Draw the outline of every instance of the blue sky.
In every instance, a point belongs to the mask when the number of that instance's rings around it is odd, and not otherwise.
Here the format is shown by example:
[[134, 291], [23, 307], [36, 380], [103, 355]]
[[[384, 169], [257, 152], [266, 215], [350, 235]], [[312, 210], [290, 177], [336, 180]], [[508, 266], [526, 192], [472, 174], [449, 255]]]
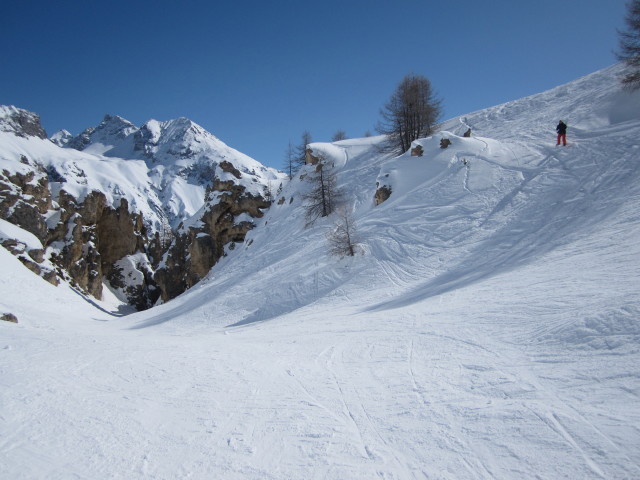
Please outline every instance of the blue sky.
[[287, 142], [298, 143], [303, 130], [309, 130], [314, 141], [328, 141], [339, 128], [352, 138], [374, 133], [381, 109], [404, 75], [411, 73], [426, 75], [443, 101], [444, 119], [537, 93], [613, 64], [617, 40], [616, 28], [624, 28], [625, 0], [449, 1], [388, 0], [294, 1], [126, 1], [115, 0], [100, 2], [7, 1], [0, 8], [0, 102], [38, 112], [49, 135], [64, 127], [75, 135], [86, 127], [98, 125], [106, 113], [119, 115], [139, 126], [150, 119], [190, 118], [231, 146], [270, 166], [282, 168]]

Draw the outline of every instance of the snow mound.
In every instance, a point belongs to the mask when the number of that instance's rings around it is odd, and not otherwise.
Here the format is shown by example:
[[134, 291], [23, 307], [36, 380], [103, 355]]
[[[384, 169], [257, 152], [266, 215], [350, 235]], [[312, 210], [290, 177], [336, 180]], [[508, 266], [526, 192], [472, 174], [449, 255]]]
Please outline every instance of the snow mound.
[[5, 220], [0, 219], [0, 244], [6, 240], [15, 240], [25, 245], [27, 250], [39, 249], [43, 249], [42, 243], [40, 241], [35, 235]]
[[587, 317], [575, 323], [570, 324], [547, 336], [543, 340], [560, 343], [572, 349], [595, 351], [603, 350], [610, 351], [619, 350], [624, 348], [634, 353], [640, 352], [640, 308], [634, 304], [630, 304], [611, 309], [610, 311]]

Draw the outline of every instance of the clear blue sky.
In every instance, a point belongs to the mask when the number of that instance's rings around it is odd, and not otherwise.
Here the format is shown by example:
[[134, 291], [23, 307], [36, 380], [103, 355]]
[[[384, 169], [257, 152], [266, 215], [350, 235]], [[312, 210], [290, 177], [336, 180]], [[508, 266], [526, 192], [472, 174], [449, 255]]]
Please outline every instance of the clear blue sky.
[[298, 143], [303, 130], [310, 131], [314, 141], [328, 141], [339, 128], [352, 137], [361, 137], [367, 130], [374, 134], [379, 111], [406, 73], [425, 74], [444, 102], [444, 119], [537, 93], [613, 64], [617, 40], [616, 28], [624, 28], [625, 0], [496, 0], [422, 1], [414, 0], [236, 1], [61, 1], [11, 0], [0, 5], [0, 104], [15, 105], [38, 113], [49, 135], [64, 127], [75, 135], [85, 128], [99, 124], [105, 113], [120, 115], [139, 126], [150, 119], [190, 118], [231, 146], [270, 166], [282, 167], [287, 142]]

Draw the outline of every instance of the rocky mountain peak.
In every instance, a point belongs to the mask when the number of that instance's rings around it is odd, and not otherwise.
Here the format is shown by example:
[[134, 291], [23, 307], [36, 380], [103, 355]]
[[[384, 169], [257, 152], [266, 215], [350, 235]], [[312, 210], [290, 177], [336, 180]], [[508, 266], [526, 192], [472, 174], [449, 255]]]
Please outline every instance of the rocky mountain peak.
[[90, 127], [86, 129], [79, 135], [68, 142], [67, 146], [81, 151], [86, 149], [90, 145], [94, 144], [111, 145], [115, 145], [121, 142], [137, 131], [137, 127], [127, 120], [119, 116], [115, 115], [106, 114], [100, 124], [96, 127]]
[[106, 114], [103, 119], [103, 120], [96, 129], [96, 131], [103, 131], [107, 134], [124, 138], [138, 128], [133, 123], [117, 115]]
[[46, 132], [40, 122], [40, 116], [36, 114], [23, 109], [20, 109], [14, 106], [0, 106], [0, 131], [13, 133], [18, 136], [23, 137], [37, 137], [43, 139], [47, 138]]
[[50, 137], [50, 140], [55, 144], [60, 147], [64, 147], [73, 139], [73, 135], [67, 130], [64, 129], [57, 132]]

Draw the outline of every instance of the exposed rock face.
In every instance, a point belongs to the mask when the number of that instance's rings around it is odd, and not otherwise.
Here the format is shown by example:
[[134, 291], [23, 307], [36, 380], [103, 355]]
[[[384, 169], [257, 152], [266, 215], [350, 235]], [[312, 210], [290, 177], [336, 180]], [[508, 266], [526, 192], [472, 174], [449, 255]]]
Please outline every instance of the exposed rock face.
[[315, 165], [319, 163], [320, 159], [319, 157], [313, 154], [313, 150], [309, 148], [308, 147], [305, 151], [305, 163], [309, 165]]
[[[38, 165], [34, 165], [24, 157], [22, 163], [34, 168], [26, 174], [18, 172], [12, 175], [7, 170], [0, 173], [0, 217], [36, 236], [48, 250], [52, 267], [46, 262], [44, 250], [26, 250], [26, 246], [17, 241], [5, 240], [2, 245], [17, 256], [26, 267], [52, 283], [58, 284], [58, 276], [65, 278], [80, 289], [97, 298], [101, 298], [103, 277], [115, 278], [114, 266], [119, 259], [139, 251], [144, 251], [147, 242], [144, 224], [140, 214], [129, 213], [128, 202], [123, 199], [115, 209], [108, 205], [104, 194], [92, 191], [81, 203], [63, 190], [59, 193], [58, 202], [53, 202], [47, 173]], [[145, 303], [132, 295], [130, 302], [139, 306]], [[57, 220], [47, 225], [47, 215], [52, 212]]]
[[420, 145], [416, 145], [415, 147], [411, 148], [411, 156], [416, 156], [420, 157], [423, 155], [424, 151], [423, 147]]
[[5, 313], [0, 316], [0, 320], [9, 322], [14, 323], [18, 323], [18, 320], [16, 316], [10, 313]]
[[100, 217], [96, 219], [96, 225], [97, 235], [100, 240], [99, 248], [104, 266], [112, 265], [118, 260], [125, 256], [134, 254], [136, 251], [145, 251], [146, 235], [146, 230], [141, 215], [129, 212], [128, 203], [126, 199], [121, 199], [120, 205], [117, 209], [103, 208]]
[[2, 246], [17, 257], [25, 267], [54, 285], [58, 285], [58, 279], [54, 268], [48, 264], [45, 263], [44, 250], [40, 249], [29, 249], [27, 245], [16, 239], [5, 239], [0, 242]]
[[[104, 194], [92, 191], [80, 205], [74, 197], [62, 191], [59, 198], [60, 210], [60, 220], [50, 233], [49, 245], [56, 243], [64, 245], [57, 252], [52, 254], [52, 261], [66, 271], [78, 287], [97, 298], [101, 298], [103, 278], [117, 279], [117, 274], [115, 264], [124, 257], [144, 250], [147, 242], [146, 233], [139, 214], [129, 213], [127, 201], [122, 199], [119, 207], [115, 209], [108, 205]], [[129, 301], [134, 304], [145, 303], [134, 297], [129, 297]]]
[[166, 301], [178, 295], [198, 282], [208, 274], [211, 268], [224, 254], [225, 245], [244, 241], [246, 233], [255, 226], [251, 221], [235, 221], [238, 216], [246, 214], [253, 218], [263, 217], [262, 209], [270, 207], [270, 202], [259, 196], [255, 196], [247, 192], [245, 188], [230, 181], [216, 181], [208, 194], [208, 203], [199, 225], [182, 229], [173, 242], [165, 258], [165, 266], [156, 271], [155, 279], [161, 291], [161, 298]]
[[[51, 208], [51, 196], [47, 176], [36, 166], [32, 171], [25, 174], [17, 172], [12, 174], [6, 170], [0, 173], [0, 217], [34, 234], [39, 240], [44, 241], [47, 236], [47, 226], [42, 216]], [[21, 159], [23, 163], [30, 164], [24, 155]]]
[[82, 151], [89, 145], [93, 143], [99, 143], [106, 139], [118, 139], [123, 140], [137, 129], [132, 123], [118, 116], [114, 116], [107, 114], [101, 123], [96, 127], [91, 127], [86, 129], [78, 136], [67, 141], [66, 146]]
[[28, 111], [11, 106], [0, 106], [0, 116], [4, 120], [0, 122], [0, 131], [9, 132], [21, 137], [37, 137], [43, 139], [47, 139], [47, 134], [41, 125], [39, 115]]
[[222, 170], [228, 173], [231, 173], [235, 178], [240, 179], [242, 176], [239, 170], [234, 167], [231, 163], [227, 161], [222, 161], [219, 165]]
[[390, 196], [392, 192], [391, 188], [387, 186], [382, 186], [377, 189], [375, 193], [374, 200], [376, 206], [379, 205], [387, 200]]
[[452, 144], [451, 140], [447, 138], [442, 138], [440, 142], [440, 148], [442, 149], [446, 149], [448, 146]]

